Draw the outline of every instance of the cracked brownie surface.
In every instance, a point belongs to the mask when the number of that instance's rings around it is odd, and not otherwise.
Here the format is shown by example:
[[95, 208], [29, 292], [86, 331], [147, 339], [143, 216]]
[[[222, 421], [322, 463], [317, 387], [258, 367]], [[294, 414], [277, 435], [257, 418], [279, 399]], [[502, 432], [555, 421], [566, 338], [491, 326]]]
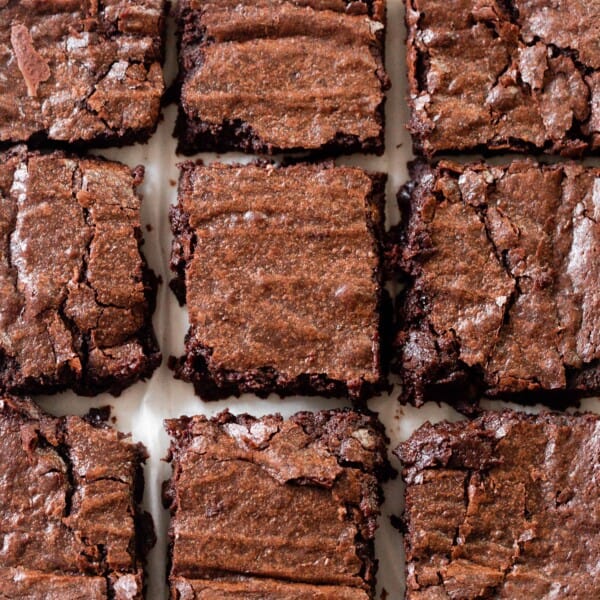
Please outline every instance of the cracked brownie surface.
[[151, 323], [157, 282], [141, 254], [140, 199], [134, 190], [143, 179], [143, 168], [133, 169], [121, 164], [98, 159], [71, 158], [60, 153], [29, 153], [23, 146], [0, 156], [0, 388], [20, 393], [49, 392], [70, 387], [82, 394], [93, 394], [106, 390], [116, 393], [139, 378], [149, 376], [161, 361]]
[[598, 255], [600, 248], [600, 170], [571, 163], [544, 166], [531, 161], [515, 161], [509, 166], [489, 166], [482, 163], [463, 165], [442, 161], [436, 168], [415, 162], [410, 169], [413, 181], [399, 196], [406, 218], [400, 229], [396, 256], [397, 264], [411, 278], [402, 303], [395, 369], [401, 373], [404, 397], [417, 403], [458, 390], [458, 397], [464, 397], [468, 389], [516, 399], [528, 391], [538, 400], [547, 392], [549, 399], [565, 391], [590, 395], [600, 389], [600, 322], [598, 318], [600, 306]]
[[145, 448], [102, 423], [99, 416], [86, 418], [73, 417], [53, 418], [43, 413], [29, 400], [2, 398], [0, 402], [0, 452], [3, 458], [0, 477], [0, 597], [54, 600], [96, 599], [131, 600], [142, 598], [144, 556], [154, 542], [151, 517], [139, 509], [143, 487], [142, 465], [146, 458]]
[[215, 163], [207, 166], [188, 163], [182, 166], [177, 205], [170, 211], [174, 238], [170, 268], [178, 274], [172, 285], [180, 300], [187, 302], [190, 324], [185, 346], [186, 355], [171, 363], [179, 377], [194, 383], [198, 394], [207, 400], [250, 391], [266, 397], [269, 393], [343, 395], [358, 399], [367, 397], [383, 387], [380, 348], [381, 307], [383, 300], [380, 241], [382, 237], [385, 176], [331, 164], [299, 164], [283, 168], [268, 164], [230, 165]]
[[600, 148], [600, 47], [597, 42], [597, 32], [600, 25], [600, 11], [595, 1], [550, 2], [534, 0], [405, 0], [408, 33], [407, 58], [412, 117], [409, 124], [416, 150], [430, 157], [443, 151], [488, 150], [531, 150], [573, 155]]
[[600, 471], [600, 422], [595, 415], [573, 416], [546, 413], [536, 416], [507, 411], [500, 413], [488, 413], [472, 422], [425, 424], [395, 451], [403, 464], [403, 477], [406, 483], [404, 520], [407, 563], [406, 600], [558, 598], [588, 599], [597, 596], [600, 584], [597, 566], [600, 559], [600, 514], [598, 510]]
[[165, 502], [172, 514], [170, 531], [171, 553], [170, 590], [172, 599], [216, 598], [323, 599], [366, 600], [374, 597], [376, 563], [373, 556], [373, 541], [382, 498], [379, 483], [390, 475], [384, 430], [375, 417], [344, 410], [298, 413], [287, 420], [278, 415], [255, 418], [248, 415], [235, 416], [225, 412], [210, 420], [203, 416], [187, 417], [166, 421], [167, 430], [172, 438], [169, 458], [173, 466], [173, 476], [165, 488]]
[[176, 130], [179, 141], [178, 150], [187, 154], [199, 151], [223, 151], [235, 149], [258, 153], [298, 150], [341, 152], [345, 153], [357, 151], [382, 153], [384, 148], [384, 92], [389, 83], [383, 64], [385, 5], [383, 0], [350, 1], [342, 0], [182, 0], [178, 5], [180, 83], [181, 87], [180, 110]]
[[0, 142], [41, 141], [45, 140], [100, 144], [145, 141], [156, 128], [164, 85], [161, 66], [163, 50], [164, 15], [166, 8], [165, 0], [112, 0], [83, 2], [79, 0], [0, 0]]

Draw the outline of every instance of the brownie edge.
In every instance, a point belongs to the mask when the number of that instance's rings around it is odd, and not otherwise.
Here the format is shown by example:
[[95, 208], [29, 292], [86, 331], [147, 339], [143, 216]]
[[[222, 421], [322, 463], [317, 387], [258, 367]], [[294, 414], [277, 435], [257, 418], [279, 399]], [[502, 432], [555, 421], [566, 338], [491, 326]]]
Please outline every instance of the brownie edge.
[[600, 575], [595, 567], [600, 559], [600, 518], [598, 510], [600, 463], [600, 420], [595, 414], [569, 415], [554, 413], [535, 415], [505, 411], [486, 413], [476, 420], [451, 423], [425, 424], [395, 450], [403, 465], [402, 475], [405, 482], [404, 540], [407, 560], [406, 600], [421, 600], [427, 598], [522, 598], [567, 597], [579, 600], [596, 597], [600, 590]]
[[334, 410], [315, 413], [300, 412], [285, 421], [279, 414], [257, 418], [246, 415], [235, 416], [226, 411], [211, 419], [201, 416], [167, 420], [166, 427], [172, 439], [168, 460], [173, 464], [173, 477], [164, 487], [164, 500], [172, 515], [170, 533], [170, 582], [172, 599], [181, 591], [232, 594], [232, 598], [248, 598], [251, 594], [275, 597], [373, 599], [376, 565], [373, 542], [382, 496], [380, 484], [392, 474], [386, 453], [386, 438], [382, 424], [374, 417], [346, 410]]

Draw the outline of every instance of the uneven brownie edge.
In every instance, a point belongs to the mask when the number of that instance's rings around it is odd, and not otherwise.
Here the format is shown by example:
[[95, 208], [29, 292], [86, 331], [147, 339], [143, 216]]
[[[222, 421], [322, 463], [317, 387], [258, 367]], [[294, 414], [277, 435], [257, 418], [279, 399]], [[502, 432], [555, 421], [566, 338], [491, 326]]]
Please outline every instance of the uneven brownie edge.
[[[506, 152], [558, 154], [569, 157], [599, 152], [599, 115], [597, 106], [600, 81], [597, 58], [587, 53], [585, 62], [578, 49], [571, 47], [569, 36], [579, 37], [573, 31], [574, 19], [580, 19], [579, 28], [588, 25], [585, 0], [567, 8], [517, 0], [495, 0], [486, 6], [466, 2], [449, 9], [453, 14], [445, 29], [434, 23], [428, 30], [422, 23], [429, 12], [439, 14], [444, 6], [432, 0], [428, 11], [427, 0], [404, 0], [407, 35], [407, 67], [409, 88], [407, 99], [412, 114], [407, 126], [412, 136], [414, 152], [429, 159], [440, 154], [458, 154], [466, 151], [490, 155]], [[455, 64], [432, 67], [431, 50], [438, 52], [438, 62], [443, 63], [443, 50], [460, 44], [477, 46], [476, 55], [466, 59], [487, 75], [492, 85], [483, 90], [483, 98], [470, 98], [481, 82], [473, 82], [469, 72], [459, 72]], [[465, 120], [471, 126], [460, 129], [460, 118], [454, 113], [455, 107], [444, 106], [443, 99], [464, 105]], [[436, 93], [444, 95], [439, 107], [429, 115], [426, 109], [436, 100]], [[479, 109], [483, 103], [490, 114], [469, 117], [466, 111]], [[495, 64], [502, 53], [506, 54], [502, 68]], [[472, 32], [481, 26], [485, 40]], [[470, 30], [461, 28], [463, 19], [469, 23]], [[485, 126], [492, 131], [487, 137], [481, 131]], [[460, 38], [463, 31], [470, 31], [471, 37]], [[441, 131], [434, 140], [433, 133], [438, 127]], [[455, 82], [458, 92], [449, 91]], [[520, 8], [527, 13], [520, 15]], [[561, 85], [568, 80], [568, 87]], [[539, 120], [527, 122], [527, 118]], [[572, 15], [563, 15], [570, 10]]]
[[[4, 533], [24, 537], [20, 545], [6, 545], [0, 560], [0, 575], [7, 597], [53, 597], [60, 598], [81, 597], [112, 600], [141, 600], [145, 594], [145, 571], [147, 554], [156, 542], [152, 516], [141, 507], [144, 490], [144, 464], [148, 457], [145, 446], [109, 426], [110, 408], [92, 409], [82, 418], [73, 416], [51, 417], [29, 399], [4, 396], [0, 398], [0, 426], [4, 430], [3, 444], [13, 448], [15, 462], [29, 464], [32, 471], [38, 470], [36, 482], [40, 489], [11, 489], [12, 481], [4, 483], [2, 491], [8, 511], [19, 505], [19, 529], [10, 523]], [[35, 545], [38, 536], [44, 537], [44, 544]], [[40, 529], [27, 531], [28, 523]], [[20, 431], [20, 449], [15, 446]], [[30, 561], [27, 556], [35, 552], [35, 559]], [[116, 511], [110, 517], [106, 511]], [[39, 498], [44, 498], [41, 508]]]
[[[149, 267], [141, 249], [144, 242], [138, 212], [134, 235], [141, 266], [141, 281], [144, 299], [143, 322], [137, 331], [121, 344], [124, 346], [131, 342], [138, 343], [143, 352], [142, 356], [131, 355], [131, 364], [126, 368], [122, 365], [118, 370], [105, 368], [99, 370], [91, 366], [89, 360], [90, 342], [89, 338], [91, 334], [80, 329], [73, 318], [66, 315], [65, 300], [58, 311], [65, 326], [73, 337], [73, 350], [77, 351], [83, 367], [79, 374], [65, 365], [54, 374], [31, 377], [23, 377], [20, 373], [20, 367], [17, 359], [0, 349], [0, 387], [9, 393], [22, 394], [54, 393], [71, 388], [80, 395], [93, 396], [105, 391], [117, 396], [126, 388], [136, 382], [150, 377], [162, 360], [152, 322], [152, 316], [155, 310], [157, 290], [159, 281], [154, 272]], [[24, 146], [18, 146], [0, 155], [0, 163], [15, 161], [26, 164], [32, 158], [40, 157], [86, 161], [108, 166], [113, 165], [121, 167], [124, 165], [100, 157], [80, 156], [62, 152], [28, 152]], [[131, 170], [131, 185], [135, 195], [140, 198], [135, 189], [143, 182], [144, 172], [143, 166]], [[90, 242], [82, 259], [85, 264], [89, 260]], [[88, 274], [83, 274], [86, 281]]]
[[[566, 383], [561, 387], [546, 387], [535, 379], [518, 389], [503, 389], [486, 382], [487, 372], [480, 364], [470, 365], [461, 360], [462, 343], [458, 335], [439, 335], [432, 321], [432, 299], [420, 286], [419, 281], [424, 272], [421, 264], [436, 253], [428, 224], [422, 220], [427, 211], [423, 209], [432, 198], [436, 198], [439, 206], [453, 191], [436, 187], [442, 174], [449, 173], [452, 180], [457, 182], [460, 176], [472, 174], [490, 177], [489, 169], [501, 178], [513, 168], [560, 174], [562, 186], [574, 172], [585, 175], [587, 171], [573, 163], [561, 165], [545, 165], [529, 160], [518, 161], [512, 166], [493, 167], [482, 162], [462, 165], [442, 160], [436, 167], [419, 160], [409, 164], [410, 180], [399, 192], [398, 201], [403, 221], [388, 234], [390, 242], [386, 249], [387, 266], [405, 285], [399, 296], [396, 311], [396, 336], [390, 370], [399, 375], [402, 385], [400, 400], [420, 406], [427, 401], [442, 401], [450, 403], [462, 413], [471, 414], [479, 411], [479, 399], [483, 396], [526, 404], [543, 403], [555, 409], [570, 407], [584, 397], [593, 395], [600, 390], [599, 361], [583, 362], [579, 368], [571, 367], [566, 357], [562, 357]], [[471, 199], [475, 212], [484, 224], [485, 234], [501, 269], [506, 271], [509, 279], [514, 278], [506, 256], [508, 251], [496, 246], [487, 219], [488, 206]], [[518, 290], [510, 294], [501, 326], [507, 325], [515, 301], [522, 296], [518, 283], [520, 277], [514, 277]], [[553, 280], [550, 285], [556, 292], [561, 291], [558, 280]], [[410, 356], [406, 357], [406, 349], [410, 349]], [[561, 187], [562, 196], [568, 193]], [[591, 169], [587, 173], [592, 175], [596, 172]], [[495, 178], [490, 185], [497, 185]], [[551, 240], [558, 245], [556, 237]]]
[[[45, 148], [83, 151], [88, 148], [120, 147], [137, 143], [144, 143], [154, 134], [161, 118], [160, 99], [164, 91], [164, 79], [162, 75], [166, 42], [166, 19], [170, 6], [169, 0], [162, 0], [153, 7], [134, 2], [124, 5], [100, 7], [95, 3], [77, 9], [81, 15], [75, 21], [77, 27], [70, 27], [73, 38], [65, 38], [63, 45], [67, 47], [66, 63], [82, 61], [81, 56], [77, 57], [77, 50], [85, 48], [84, 52], [92, 65], [97, 59], [93, 52], [98, 50], [92, 41], [91, 50], [87, 50], [89, 41], [85, 36], [92, 32], [98, 35], [99, 45], [106, 43], [115, 43], [114, 60], [109, 73], [92, 66], [86, 75], [99, 77], [84, 99], [80, 99], [80, 108], [85, 106], [87, 113], [74, 112], [66, 119], [59, 97], [68, 79], [61, 73], [42, 78], [36, 85], [43, 84], [51, 77], [63, 85], [42, 101], [44, 105], [57, 104], [55, 120], [44, 126], [41, 122], [37, 128], [26, 136], [20, 134], [0, 141], [0, 150], [4, 150], [16, 143], [26, 143], [31, 148]], [[136, 126], [131, 115], [127, 124], [110, 124], [111, 115], [126, 111], [119, 103], [119, 90], [115, 89], [117, 109], [107, 115], [105, 103], [94, 97], [105, 83], [114, 66], [125, 64], [129, 67], [144, 69], [146, 89], [142, 86], [133, 90], [128, 109], [137, 108], [142, 115], [141, 122]], [[29, 88], [28, 70], [41, 69], [39, 62], [48, 70], [47, 56], [41, 57], [33, 46], [28, 50], [34, 53], [19, 69]], [[69, 7], [56, 1], [56, 7], [50, 6], [45, 10], [36, 6], [31, 9], [42, 21], [50, 19], [43, 12], [54, 12], [56, 17], [63, 15], [69, 25], [67, 14]], [[59, 121], [73, 122], [61, 125], [62, 129], [58, 135], [52, 131]], [[53, 69], [62, 63], [52, 54], [50, 58]], [[22, 15], [18, 14], [13, 17], [17, 25], [21, 25]], [[66, 35], [59, 27], [61, 23], [57, 21], [56, 35]], [[56, 32], [50, 32], [49, 38], [58, 48], [57, 40], [52, 37]], [[153, 18], [156, 22], [152, 31], [147, 29]], [[154, 106], [150, 108], [144, 105], [150, 102], [153, 93]], [[5, 108], [7, 117], [10, 122], [12, 111]], [[120, 37], [130, 41], [120, 45]], [[92, 115], [97, 119], [97, 123], [91, 124]], [[32, 116], [28, 105], [27, 110], [28, 118]], [[17, 96], [17, 102], [23, 104], [22, 98]], [[139, 78], [139, 74], [131, 79]]]
[[[293, 395], [317, 395], [327, 397], [348, 397], [361, 404], [374, 395], [390, 388], [387, 380], [392, 312], [392, 304], [388, 292], [384, 288], [383, 252], [385, 211], [385, 189], [387, 178], [386, 174], [365, 172], [372, 182], [371, 196], [365, 199], [365, 215], [377, 258], [378, 267], [371, 275], [377, 286], [376, 312], [378, 316], [379, 327], [377, 343], [379, 380], [375, 383], [363, 380], [353, 384], [321, 374], [305, 374], [286, 380], [273, 368], [267, 367], [244, 372], [232, 371], [221, 369], [214, 371], [210, 368], [211, 348], [195, 345], [190, 332], [186, 335], [186, 355], [178, 358], [169, 357], [169, 367], [175, 372], [175, 377], [194, 384], [195, 392], [204, 400], [216, 400], [249, 392], [264, 398], [274, 392], [282, 397]], [[176, 274], [169, 285], [182, 306], [186, 300], [185, 271], [193, 256], [197, 237], [180, 202], [169, 209], [173, 238], [170, 268]], [[190, 173], [197, 163], [188, 162], [181, 165], [181, 175], [179, 185], [179, 196], [188, 190]], [[267, 168], [270, 163], [260, 161], [258, 165]], [[331, 168], [332, 164], [324, 163], [324, 168]]]
[[[239, 120], [227, 120], [218, 125], [189, 117], [178, 99], [178, 113], [173, 134], [178, 140], [177, 153], [189, 156], [201, 151], [219, 153], [237, 150], [250, 153], [271, 155], [284, 152], [295, 153], [308, 151], [302, 147], [278, 147], [266, 142], [246, 123]], [[173, 87], [173, 94], [180, 100], [182, 86], [188, 72], [192, 65], [202, 63], [202, 50], [190, 51], [187, 47], [189, 43], [208, 43], [197, 11], [190, 8], [188, 2], [179, 2], [175, 10], [177, 26], [177, 42], [179, 62], [179, 76]], [[385, 152], [385, 95], [376, 110], [376, 119], [381, 129], [380, 135], [362, 140], [356, 135], [349, 135], [338, 132], [335, 138], [317, 148], [308, 150], [313, 157], [325, 157], [342, 154], [350, 154], [359, 152], [380, 155]], [[385, 71], [385, 41], [386, 9], [385, 0], [362, 0], [358, 2], [351, 0], [344, 0], [347, 14], [360, 14], [364, 12], [385, 26], [382, 30], [376, 32], [377, 44], [370, 47], [370, 51], [380, 65], [376, 74], [383, 92], [390, 88], [390, 81]]]
[[406, 599], [441, 598], [497, 598], [548, 597], [555, 593], [583, 600], [596, 594], [599, 585], [598, 574], [588, 566], [597, 562], [600, 551], [600, 532], [596, 509], [598, 495], [599, 417], [589, 413], [567, 415], [553, 412], [543, 412], [537, 415], [505, 410], [500, 412], [487, 411], [472, 421], [426, 423], [393, 451], [403, 464], [402, 477], [406, 485], [404, 513], [398, 524], [403, 533], [406, 556]]
[[[278, 414], [257, 418], [247, 414], [233, 415], [227, 410], [208, 420], [203, 415], [166, 420], [164, 425], [172, 440], [167, 458], [173, 468], [172, 478], [163, 484], [163, 503], [171, 512], [168, 574], [173, 598], [177, 598], [178, 582], [187, 580], [192, 585], [196, 578], [179, 572], [173, 562], [174, 547], [177, 543], [173, 523], [181, 511], [178, 488], [181, 475], [197, 452], [196, 448], [203, 447], [209, 454], [215, 452], [225, 460], [235, 460], [235, 456], [227, 459], [230, 443], [239, 446], [240, 461], [253, 460], [250, 454], [244, 459], [244, 450], [256, 453], [256, 464], [263, 464], [259, 455], [270, 455], [272, 462], [262, 467], [282, 486], [316, 487], [331, 488], [346, 469], [357, 469], [368, 477], [374, 477], [378, 485], [363, 487], [361, 500], [353, 499], [347, 517], [358, 525], [354, 546], [362, 564], [361, 574], [362, 582], [356, 587], [346, 588], [343, 584], [316, 580], [309, 574], [297, 573], [295, 577], [276, 578], [271, 581], [283, 584], [302, 584], [327, 591], [327, 586], [339, 585], [339, 590], [363, 590], [364, 597], [374, 598], [377, 561], [374, 556], [374, 536], [383, 496], [381, 484], [396, 474], [388, 461], [386, 446], [389, 441], [383, 425], [374, 414], [364, 414], [345, 409], [316, 412], [300, 412], [285, 420]], [[205, 569], [197, 579], [206, 584], [224, 582], [238, 582], [243, 589], [244, 581], [265, 581], [264, 576], [256, 573]], [[322, 461], [318, 475], [296, 472], [293, 465], [295, 453], [308, 452], [305, 460], [309, 461], [314, 448], [319, 453], [311, 459]], [[332, 479], [324, 465], [333, 459], [341, 471]], [[198, 511], [210, 518], [207, 507], [197, 506]], [[277, 460], [283, 461], [281, 474], [277, 465]], [[303, 442], [298, 442], [298, 435], [307, 437]], [[323, 598], [336, 597], [324, 594]], [[285, 521], [285, 513], [279, 516]]]

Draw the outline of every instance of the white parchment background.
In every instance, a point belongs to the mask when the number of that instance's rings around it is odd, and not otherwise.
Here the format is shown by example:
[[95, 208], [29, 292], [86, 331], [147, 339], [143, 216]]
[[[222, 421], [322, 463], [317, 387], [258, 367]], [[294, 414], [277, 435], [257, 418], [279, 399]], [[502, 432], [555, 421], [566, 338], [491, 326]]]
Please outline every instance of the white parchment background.
[[[141, 188], [143, 196], [142, 220], [145, 239], [144, 252], [153, 270], [162, 277], [154, 323], [164, 359], [162, 365], [149, 381], [134, 385], [117, 398], [104, 394], [93, 399], [81, 398], [70, 392], [35, 399], [52, 414], [83, 414], [93, 406], [111, 405], [120, 430], [132, 433], [134, 439], [145, 444], [150, 454], [145, 470], [146, 486], [144, 505], [153, 515], [158, 541], [149, 557], [147, 599], [152, 600], [167, 599], [166, 564], [168, 513], [162, 507], [160, 495], [162, 483], [170, 474], [169, 466], [161, 460], [165, 456], [169, 441], [162, 424], [165, 418], [202, 413], [211, 416], [227, 407], [234, 413], [247, 412], [258, 416], [273, 412], [288, 416], [299, 410], [314, 410], [344, 406], [344, 401], [297, 397], [282, 399], [275, 396], [262, 400], [250, 395], [218, 402], [205, 403], [195, 396], [191, 385], [175, 380], [166, 365], [168, 355], [181, 355], [187, 324], [185, 309], [180, 308], [166, 284], [172, 278], [168, 268], [171, 238], [168, 216], [169, 205], [176, 202], [177, 163], [186, 159], [175, 155], [175, 141], [172, 136], [176, 110], [171, 106], [164, 111], [164, 119], [148, 144], [119, 149], [101, 150], [98, 154], [135, 166], [140, 163], [146, 167], [145, 181]], [[407, 176], [406, 164], [412, 157], [410, 138], [404, 127], [409, 112], [404, 99], [406, 91], [403, 10], [402, 0], [388, 0], [388, 22], [386, 56], [387, 69], [392, 81], [386, 104], [386, 153], [383, 157], [353, 156], [340, 158], [336, 163], [356, 165], [388, 173], [388, 223], [396, 221], [395, 195]], [[403, 597], [404, 573], [404, 557], [401, 534], [390, 525], [390, 516], [402, 511], [402, 486], [399, 478], [385, 486], [386, 501], [383, 507], [376, 543], [379, 565], [377, 598], [399, 599]], [[450, 407], [429, 404], [419, 409], [400, 406], [396, 400], [398, 393], [396, 389], [389, 395], [383, 395], [368, 402], [371, 409], [378, 411], [391, 440], [390, 450], [408, 437], [422, 422], [461, 418]], [[174, 24], [169, 19], [165, 73], [169, 84], [176, 74]], [[218, 157], [224, 161], [249, 161], [252, 157], [232, 153]], [[582, 402], [582, 408], [600, 413], [600, 399]], [[209, 162], [217, 157], [213, 154], [195, 156]], [[500, 408], [508, 405], [496, 402], [485, 404], [489, 408]], [[399, 468], [398, 461], [392, 456], [394, 467]], [[538, 407], [528, 407], [533, 413]]]

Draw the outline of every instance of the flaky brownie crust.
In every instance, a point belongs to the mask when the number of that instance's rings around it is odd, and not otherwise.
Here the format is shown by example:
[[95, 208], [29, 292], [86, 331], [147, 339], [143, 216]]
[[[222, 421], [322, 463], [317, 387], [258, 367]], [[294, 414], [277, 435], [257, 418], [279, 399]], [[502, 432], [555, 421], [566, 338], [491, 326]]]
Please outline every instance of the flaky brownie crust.
[[3, 0], [0, 4], [0, 143], [27, 142], [34, 145], [62, 142], [82, 146], [117, 145], [146, 141], [157, 127], [164, 84], [161, 65], [163, 58], [165, 16], [168, 4], [163, 0], [112, 0], [107, 2], [68, 0], [23, 1]]
[[492, 0], [485, 2], [470, 0], [405, 0], [408, 36], [407, 59], [409, 86], [409, 102], [412, 114], [409, 124], [416, 151], [430, 157], [443, 152], [480, 151], [527, 151], [554, 153], [572, 156], [590, 151], [597, 153], [600, 146], [600, 54], [596, 32], [600, 26], [600, 12], [587, 0], [567, 2], [540, 2], [529, 0]]
[[168, 459], [173, 465], [173, 476], [165, 487], [165, 503], [172, 515], [170, 534], [171, 548], [170, 582], [172, 598], [210, 597], [218, 592], [240, 598], [263, 594], [275, 597], [368, 599], [373, 597], [376, 565], [373, 554], [373, 540], [382, 497], [380, 483], [392, 473], [386, 455], [386, 439], [383, 427], [375, 417], [346, 410], [313, 413], [301, 412], [284, 421], [279, 415], [256, 418], [246, 415], [235, 416], [225, 412], [210, 420], [203, 416], [187, 417], [165, 421], [172, 440]]
[[3, 457], [0, 480], [0, 529], [3, 541], [0, 563], [1, 596], [8, 598], [47, 598], [53, 600], [75, 598], [95, 600], [139, 600], [143, 597], [145, 556], [155, 542], [151, 516], [141, 511], [140, 504], [144, 486], [142, 466], [147, 457], [145, 448], [105, 424], [106, 414], [96, 410], [85, 418], [73, 417], [54, 418], [44, 413], [29, 400], [5, 397], [0, 400], [0, 450]]
[[398, 232], [395, 262], [408, 277], [408, 286], [402, 296], [397, 341], [397, 360], [392, 368], [401, 374], [403, 399], [419, 404], [428, 399], [452, 401], [465, 409], [481, 394], [521, 401], [561, 402], [599, 391], [600, 332], [598, 328], [598, 280], [597, 257], [600, 246], [600, 232], [596, 218], [598, 202], [597, 170], [569, 162], [561, 165], [540, 165], [531, 161], [515, 161], [509, 166], [490, 166], [480, 162], [464, 166], [444, 161], [434, 168], [418, 162], [411, 166], [412, 181], [398, 197], [406, 218]]
[[384, 93], [390, 84], [384, 68], [385, 1], [381, 0], [352, 1], [348, 0], [244, 0], [182, 0], [177, 6], [180, 108], [175, 133], [179, 140], [178, 151], [189, 155], [199, 151], [222, 152], [232, 150], [269, 154], [306, 150], [324, 155], [355, 152], [384, 153]]
[[19, 147], [0, 156], [0, 285], [3, 301], [0, 310], [0, 388], [21, 394], [49, 393], [69, 388], [87, 396], [108, 390], [115, 395], [137, 380], [150, 376], [161, 360], [151, 322], [155, 302], [157, 281], [141, 253], [140, 197], [135, 192], [143, 177], [143, 168], [130, 169], [124, 165], [95, 158], [73, 158], [62, 153], [39, 154]]
[[485, 413], [483, 417], [470, 422], [425, 424], [395, 451], [402, 462], [406, 486], [404, 522], [407, 563], [407, 600], [459, 598], [472, 599], [567, 597], [582, 600], [596, 596], [600, 587], [597, 565], [600, 558], [600, 517], [598, 511], [600, 448], [600, 423], [596, 415], [569, 415], [546, 413], [537, 416], [507, 411]]
[[[193, 383], [200, 397], [210, 400], [248, 392], [258, 394], [346, 396], [362, 401], [385, 387], [386, 356], [382, 356], [383, 339], [389, 335], [389, 300], [383, 288], [381, 264], [386, 176], [355, 169], [338, 168], [329, 163], [318, 165], [301, 164], [280, 168], [264, 163], [243, 166], [214, 164], [209, 167], [188, 163], [182, 165], [178, 204], [170, 210], [174, 238], [170, 268], [177, 274], [171, 285], [181, 303], [187, 301], [191, 325], [185, 341], [186, 355], [169, 363], [178, 377]], [[338, 195], [343, 187], [345, 194], [353, 193], [353, 204], [346, 207]], [[274, 197], [281, 192], [295, 201], [278, 202]], [[321, 289], [321, 282], [328, 287], [339, 281], [337, 290]], [[358, 239], [359, 245], [353, 253], [348, 248]], [[204, 208], [208, 193], [214, 200]], [[333, 263], [341, 272], [330, 272]], [[323, 247], [332, 248], [325, 258]], [[263, 190], [256, 196], [255, 184]], [[216, 251], [223, 259], [215, 262]]]

